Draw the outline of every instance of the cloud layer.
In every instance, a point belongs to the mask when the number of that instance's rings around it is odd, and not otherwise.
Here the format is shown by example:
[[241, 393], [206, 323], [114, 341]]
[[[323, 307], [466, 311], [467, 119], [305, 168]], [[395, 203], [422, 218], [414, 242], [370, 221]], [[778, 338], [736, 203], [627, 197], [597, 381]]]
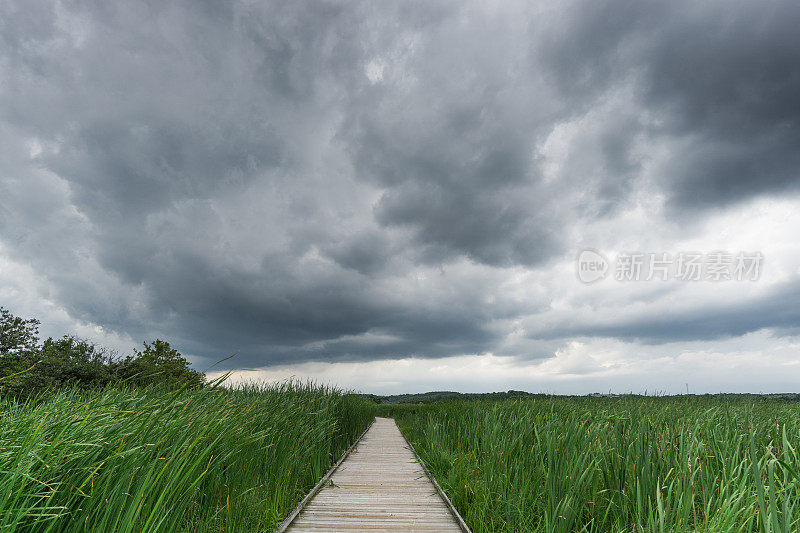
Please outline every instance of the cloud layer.
[[[713, 343], [763, 330], [790, 345], [800, 323], [796, 308], [800, 251], [794, 232], [800, 200], [800, 5], [791, 1], [694, 2], [582, 1], [558, 3], [410, 2], [380, 6], [366, 2], [6, 2], [0, 8], [0, 261], [1, 295], [12, 309], [52, 317], [76, 331], [101, 331], [123, 345], [129, 340], [166, 336], [201, 364], [237, 352], [236, 367], [493, 354], [542, 363], [574, 343], [595, 339], [660, 345], [701, 340]], [[582, 285], [574, 277], [574, 257], [587, 246], [607, 251], [762, 250], [769, 263], [761, 280], [750, 285], [669, 283]]]

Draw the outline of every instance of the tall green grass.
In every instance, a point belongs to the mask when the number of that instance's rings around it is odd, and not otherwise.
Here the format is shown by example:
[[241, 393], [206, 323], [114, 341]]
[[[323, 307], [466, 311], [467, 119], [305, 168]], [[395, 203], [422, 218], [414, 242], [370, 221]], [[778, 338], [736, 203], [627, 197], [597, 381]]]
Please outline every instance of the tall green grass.
[[86, 392], [67, 390], [47, 393], [22, 404], [0, 399], [0, 531], [93, 531], [116, 532], [165, 531], [271, 531], [374, 418], [374, 404], [359, 397], [311, 385], [286, 383], [268, 387], [245, 387], [234, 390], [217, 387], [169, 392], [157, 389], [134, 390], [110, 389]]
[[706, 531], [710, 532], [759, 531], [797, 532], [800, 528], [800, 459], [797, 452], [800, 441], [800, 406], [781, 402], [699, 397], [667, 398], [634, 397], [615, 399], [562, 398], [496, 402], [450, 402], [388, 408], [473, 531], [556, 531], [629, 532]]

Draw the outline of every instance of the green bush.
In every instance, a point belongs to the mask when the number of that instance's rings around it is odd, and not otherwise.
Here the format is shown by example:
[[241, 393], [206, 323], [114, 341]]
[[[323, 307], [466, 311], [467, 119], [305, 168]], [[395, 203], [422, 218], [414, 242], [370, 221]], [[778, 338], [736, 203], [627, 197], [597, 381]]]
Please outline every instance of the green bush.
[[43, 343], [39, 343], [38, 332], [39, 321], [35, 319], [21, 319], [0, 306], [0, 395], [23, 399], [52, 388], [70, 386], [85, 388], [95, 388], [117, 383], [123, 383], [137, 386], [162, 385], [172, 388], [186, 386], [193, 388], [201, 386], [205, 381], [205, 375], [192, 369], [188, 360], [166, 342], [158, 339], [150, 343], [144, 343], [142, 349], [122, 358], [114, 358], [109, 351], [89, 341], [72, 336], [64, 336], [59, 339], [48, 338]]
[[138, 385], [146, 385], [158, 383], [174, 386], [180, 386], [187, 385], [191, 387], [201, 386], [205, 379], [204, 374], [191, 369], [189, 361], [182, 356], [177, 350], [171, 348], [168, 342], [156, 339], [153, 343], [143, 343], [143, 350], [134, 350], [134, 354], [118, 361], [112, 361], [110, 365], [111, 371], [116, 378]]

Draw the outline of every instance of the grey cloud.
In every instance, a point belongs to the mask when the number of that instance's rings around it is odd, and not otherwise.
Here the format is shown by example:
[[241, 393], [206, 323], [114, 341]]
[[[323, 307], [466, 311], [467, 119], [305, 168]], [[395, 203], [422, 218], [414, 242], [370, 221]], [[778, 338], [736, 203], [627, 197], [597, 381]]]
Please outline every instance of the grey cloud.
[[[555, 323], [545, 330], [532, 332], [532, 338], [549, 340], [579, 337], [605, 337], [653, 344], [686, 341], [723, 339], [737, 337], [764, 329], [770, 329], [776, 335], [794, 335], [800, 322], [800, 311], [795, 304], [800, 298], [800, 285], [796, 282], [785, 282], [758, 297], [752, 297], [725, 304], [711, 302], [689, 309], [663, 309], [634, 318], [622, 317], [609, 324], [608, 317], [598, 316], [600, 323], [588, 321], [580, 324]], [[655, 297], [650, 304], [656, 309], [660, 307]]]
[[[53, 299], [75, 318], [138, 337], [165, 336], [205, 361], [237, 351], [241, 366], [316, 359], [342, 360], [505, 351], [514, 320], [546, 311], [548, 298], [510, 303], [499, 296], [506, 276], [545, 270], [566, 253], [584, 224], [610, 219], [630, 205], [633, 192], [665, 193], [677, 213], [704, 217], [699, 208], [720, 207], [765, 193], [796, 191], [798, 160], [798, 7], [788, 2], [695, 5], [612, 1], [572, 3], [540, 12], [527, 3], [484, 14], [482, 4], [426, 2], [396, 4], [275, 2], [253, 5], [237, 2], [7, 2], [0, 6], [0, 121], [4, 141], [0, 150], [0, 238], [7, 252], [51, 281]], [[731, 315], [699, 301], [697, 314], [712, 313], [720, 325], [694, 331], [692, 324], [658, 319], [599, 329], [588, 323], [549, 332], [550, 337], [600, 335], [641, 338], [723, 336], [762, 327], [789, 327], [798, 320], [794, 314]], [[670, 152], [648, 183], [642, 176], [649, 155], [639, 146]], [[27, 157], [27, 141], [40, 143], [40, 154]]]
[[[154, 288], [159, 295], [154, 313], [159, 311], [170, 328], [184, 336], [181, 340], [197, 354], [210, 359], [219, 354], [220, 345], [240, 354], [237, 362], [247, 365], [258, 363], [260, 354], [269, 354], [271, 361], [287, 362], [299, 358], [331, 358], [338, 359], [396, 357], [412, 355], [433, 357], [488, 350], [494, 337], [484, 328], [493, 311], [480, 308], [469, 293], [461, 297], [462, 303], [453, 309], [454, 301], [435, 301], [412, 310], [408, 303], [382, 297], [365, 288], [355, 276], [340, 275], [306, 279], [291, 272], [294, 265], [281, 258], [273, 258], [259, 274], [222, 275], [218, 272], [196, 268], [179, 275], [168, 267]], [[391, 341], [376, 344], [357, 338], [364, 335], [387, 336]], [[305, 346], [322, 342], [323, 349]], [[179, 260], [178, 264], [190, 264], [188, 260]]]
[[800, 178], [798, 157], [800, 109], [796, 96], [800, 91], [800, 38], [796, 30], [800, 20], [800, 6], [795, 2], [780, 0], [761, 2], [649, 3], [614, 0], [580, 5], [548, 30], [539, 54], [560, 87], [581, 110], [607, 92], [615, 90], [620, 79], [635, 78], [641, 107], [657, 115], [662, 124], [641, 129], [645, 133], [659, 139], [682, 139], [689, 147], [664, 168], [659, 184], [670, 197], [672, 207], [677, 210], [725, 205], [766, 193], [796, 192]]
[[343, 268], [354, 270], [362, 274], [370, 275], [379, 273], [386, 265], [392, 252], [391, 245], [388, 239], [375, 232], [365, 234], [359, 234], [343, 240], [343, 242], [334, 242], [327, 246], [327, 254]]

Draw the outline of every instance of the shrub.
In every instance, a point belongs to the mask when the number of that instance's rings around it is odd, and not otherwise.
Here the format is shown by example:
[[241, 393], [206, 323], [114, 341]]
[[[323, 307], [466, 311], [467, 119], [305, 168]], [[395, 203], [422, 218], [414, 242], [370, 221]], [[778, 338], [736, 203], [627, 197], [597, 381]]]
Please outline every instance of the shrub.
[[112, 371], [118, 379], [138, 385], [146, 385], [158, 383], [174, 386], [183, 386], [198, 387], [205, 381], [205, 375], [190, 368], [190, 363], [176, 350], [172, 348], [168, 342], [157, 339], [151, 343], [143, 343], [143, 350], [134, 350], [134, 355], [111, 363]]
[[110, 351], [87, 340], [67, 335], [57, 339], [49, 338], [40, 345], [38, 335], [39, 320], [33, 319], [23, 319], [0, 307], [0, 395], [23, 399], [48, 389], [67, 386], [73, 386], [85, 389], [102, 387], [118, 382], [138, 386], [165, 385], [171, 388], [185, 386], [196, 388], [205, 383], [205, 375], [192, 369], [189, 361], [185, 358], [167, 342], [157, 339], [151, 343], [143, 343], [143, 350], [134, 350], [134, 354], [116, 360]]

